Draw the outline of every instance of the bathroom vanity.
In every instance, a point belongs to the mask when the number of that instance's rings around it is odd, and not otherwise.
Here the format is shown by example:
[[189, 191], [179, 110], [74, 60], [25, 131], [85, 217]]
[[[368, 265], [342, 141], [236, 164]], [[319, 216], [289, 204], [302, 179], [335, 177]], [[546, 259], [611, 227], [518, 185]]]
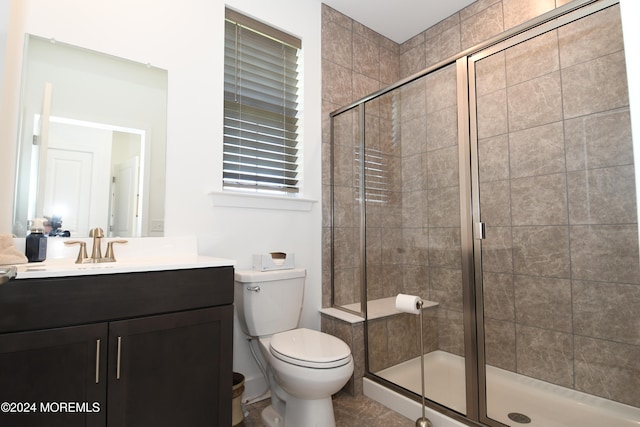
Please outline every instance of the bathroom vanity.
[[117, 267], [65, 273], [60, 271], [43, 277], [25, 272], [0, 287], [0, 426], [83, 426], [138, 427], [231, 425], [233, 302], [233, 265], [223, 262], [196, 263], [175, 269], [160, 266], [154, 270]]

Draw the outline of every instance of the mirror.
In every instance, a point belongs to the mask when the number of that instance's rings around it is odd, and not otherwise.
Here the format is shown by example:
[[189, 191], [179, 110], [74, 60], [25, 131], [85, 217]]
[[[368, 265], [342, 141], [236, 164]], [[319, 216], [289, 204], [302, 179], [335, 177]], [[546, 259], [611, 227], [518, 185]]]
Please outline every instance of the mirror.
[[48, 234], [75, 237], [88, 237], [90, 228], [101, 227], [109, 237], [162, 236], [164, 227], [167, 91], [167, 71], [158, 68], [32, 35], [27, 35], [23, 62], [13, 227], [13, 233], [18, 237], [26, 236], [33, 218], [47, 218]]

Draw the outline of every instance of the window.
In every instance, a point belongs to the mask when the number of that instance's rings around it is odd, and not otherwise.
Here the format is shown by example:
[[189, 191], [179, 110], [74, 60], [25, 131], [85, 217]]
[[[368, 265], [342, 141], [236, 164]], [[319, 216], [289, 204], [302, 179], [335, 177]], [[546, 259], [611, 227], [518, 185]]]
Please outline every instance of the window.
[[223, 173], [223, 188], [277, 194], [299, 194], [298, 88], [298, 54], [301, 47], [300, 40], [247, 17], [227, 9], [225, 27], [224, 138]]

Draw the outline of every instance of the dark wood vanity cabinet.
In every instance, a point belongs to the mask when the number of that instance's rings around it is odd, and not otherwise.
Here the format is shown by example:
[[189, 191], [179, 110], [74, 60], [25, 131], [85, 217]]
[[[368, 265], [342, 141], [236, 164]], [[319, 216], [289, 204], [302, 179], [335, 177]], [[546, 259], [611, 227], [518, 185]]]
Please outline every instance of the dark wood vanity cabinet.
[[[48, 426], [57, 427], [106, 426], [106, 363], [95, 363], [101, 359], [106, 361], [107, 323], [15, 333], [0, 334], [0, 426]], [[94, 403], [98, 405], [96, 413], [82, 407], [82, 412], [72, 412], [60, 407], [63, 402], [89, 402], [93, 411]], [[100, 359], [97, 355], [96, 350], [100, 350]], [[103, 344], [99, 349], [98, 341]]]
[[[114, 322], [109, 325], [109, 348], [117, 351], [109, 359], [109, 376], [107, 418], [110, 426], [194, 426], [231, 425], [231, 419], [223, 422], [221, 415], [230, 408], [232, 381], [227, 381], [220, 368], [226, 364], [224, 359], [231, 350], [226, 335], [232, 326], [233, 308], [228, 306]], [[218, 385], [226, 383], [228, 387], [221, 389]]]
[[0, 406], [0, 426], [59, 426], [142, 427], [231, 425], [233, 294], [233, 267], [215, 267], [198, 269], [46, 279], [15, 280], [0, 287]]

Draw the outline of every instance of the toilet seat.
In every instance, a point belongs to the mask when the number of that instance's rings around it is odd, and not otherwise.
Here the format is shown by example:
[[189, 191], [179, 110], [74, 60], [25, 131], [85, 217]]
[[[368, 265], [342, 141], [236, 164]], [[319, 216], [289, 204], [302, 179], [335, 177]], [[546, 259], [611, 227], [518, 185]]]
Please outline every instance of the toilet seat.
[[351, 359], [351, 352], [349, 347], [341, 340], [328, 334], [317, 331], [304, 328], [300, 328], [275, 334], [271, 337], [269, 349], [272, 355], [284, 362], [299, 366], [320, 369], [329, 369], [345, 365], [349, 363]]

